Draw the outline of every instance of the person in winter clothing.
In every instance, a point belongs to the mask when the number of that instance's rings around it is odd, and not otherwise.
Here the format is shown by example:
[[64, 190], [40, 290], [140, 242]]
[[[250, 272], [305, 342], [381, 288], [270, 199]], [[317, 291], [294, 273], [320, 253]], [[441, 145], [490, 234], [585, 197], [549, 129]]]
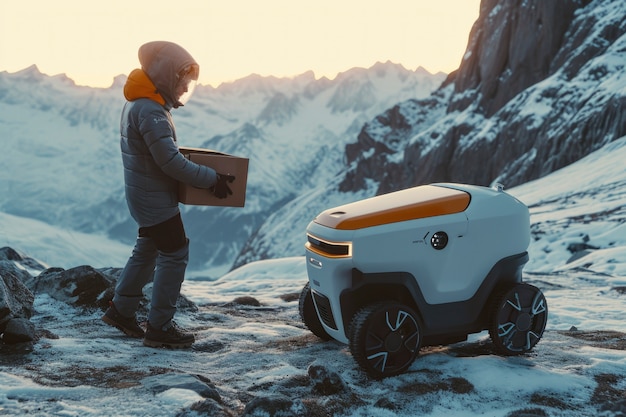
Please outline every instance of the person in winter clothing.
[[[195, 340], [194, 335], [179, 328], [173, 321], [188, 259], [189, 246], [178, 206], [178, 181], [211, 191], [219, 198], [225, 198], [229, 190], [227, 183], [232, 177], [220, 174], [211, 168], [188, 161], [178, 150], [176, 133], [170, 110], [184, 105], [191, 95], [199, 74], [199, 65], [187, 51], [175, 43], [156, 41], [142, 45], [138, 52], [141, 69], [132, 70], [124, 87], [126, 102], [122, 111], [120, 128], [126, 199], [132, 217], [138, 225], [138, 236], [131, 255], [119, 278], [110, 306], [102, 318], [104, 322], [118, 328], [131, 337], [143, 338], [144, 345], [154, 347], [189, 347]], [[136, 311], [142, 297], [142, 288], [153, 280], [152, 296], [146, 332], [137, 324]]]

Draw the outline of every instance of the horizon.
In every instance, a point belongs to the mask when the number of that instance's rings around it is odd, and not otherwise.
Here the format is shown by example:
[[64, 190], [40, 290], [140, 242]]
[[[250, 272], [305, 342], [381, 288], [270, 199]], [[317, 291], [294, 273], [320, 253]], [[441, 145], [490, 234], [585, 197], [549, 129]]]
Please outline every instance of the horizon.
[[[447, 75], [450, 74], [442, 71], [432, 72], [420, 65], [416, 69], [407, 68], [402, 64], [389, 61], [383, 62], [378, 61], [367, 67], [358, 67], [354, 66], [345, 70], [340, 71], [331, 78], [324, 75], [319, 76], [312, 70], [306, 70], [302, 73], [282, 76], [276, 76], [271, 74], [265, 75], [254, 73], [250, 73], [239, 78], [223, 82], [218, 85], [213, 85], [198, 83], [199, 86], [217, 88], [223, 85], [228, 85], [247, 78], [254, 77], [284, 79], [294, 79], [302, 76], [310, 72], [316, 81], [326, 78], [332, 81], [344, 73], [359, 69], [369, 70], [377, 65], [387, 65], [400, 66], [405, 70], [411, 72], [417, 72], [421, 70], [425, 71], [431, 75], [443, 74]], [[49, 74], [42, 71], [37, 64], [32, 64], [27, 67], [14, 71], [0, 70], [0, 74], [5, 73], [9, 75], [13, 75], [21, 73], [26, 73], [30, 70], [33, 69], [43, 76], [52, 78], [59, 77], [64, 77], [75, 83], [75, 85], [80, 87], [99, 88], [107, 89], [113, 87], [116, 78], [121, 77], [127, 77], [129, 74], [118, 74], [113, 77], [109, 86], [95, 86], [79, 84], [71, 77], [65, 73]]]
[[[172, 8], [170, 3], [163, 0], [140, 0], [130, 3], [118, 0], [88, 4], [78, 0], [60, 0], [61, 3], [4, 2], [0, 7], [0, 71], [15, 73], [34, 65], [44, 74], [53, 76], [64, 74], [79, 86], [110, 87], [116, 76], [128, 74], [138, 66], [137, 49], [145, 42], [161, 39], [178, 43], [192, 54], [201, 66], [199, 84], [215, 87], [255, 74], [265, 77], [290, 78], [312, 70], [317, 80], [324, 77], [331, 79], [352, 68], [369, 68], [377, 63], [390, 61], [411, 70], [422, 67], [432, 74], [452, 72], [458, 68], [466, 49], [470, 31], [479, 14], [480, 0], [443, 0], [435, 5], [425, 0], [391, 0], [382, 7], [351, 0], [338, 3], [328, 0], [305, 4], [284, 0], [270, 0], [262, 3], [246, 0], [227, 2], [193, 0], [183, 8]], [[165, 19], [174, 22], [169, 25], [153, 24]]]

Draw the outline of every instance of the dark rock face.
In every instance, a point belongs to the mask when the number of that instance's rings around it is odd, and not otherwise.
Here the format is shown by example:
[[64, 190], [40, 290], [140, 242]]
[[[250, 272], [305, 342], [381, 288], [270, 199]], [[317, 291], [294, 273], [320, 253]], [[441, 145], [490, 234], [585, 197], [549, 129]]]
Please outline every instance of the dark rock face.
[[572, 20], [575, 10], [581, 6], [581, 0], [549, 1], [510, 1], [484, 0], [481, 5], [481, 13], [470, 34], [470, 41], [464, 61], [459, 70], [455, 84], [455, 93], [461, 93], [471, 89], [474, 94], [450, 102], [449, 111], [463, 110], [476, 100], [486, 116], [491, 116], [517, 94], [534, 84], [546, 78], [552, 71], [552, 61], [562, 45], [564, 36]]
[[511, 187], [539, 178], [576, 161], [614, 140], [626, 135], [626, 99], [623, 72], [623, 39], [626, 32], [626, 5], [608, 0], [526, 1], [482, 0], [480, 16], [472, 30], [467, 51], [460, 67], [429, 99], [401, 103], [365, 125], [355, 143], [346, 146], [346, 159], [351, 164], [338, 190], [345, 192], [365, 189], [369, 179], [378, 184], [377, 195], [422, 184], [445, 181], [490, 185], [496, 181]]
[[28, 343], [36, 340], [36, 334], [34, 325], [26, 318], [14, 318], [9, 320], [3, 332], [2, 341], [7, 344]]
[[[444, 116], [449, 94], [441, 90], [426, 99], [420, 100], [410, 100], [388, 110], [363, 127], [357, 138], [357, 143], [347, 144], [345, 150], [347, 163], [353, 167], [347, 171], [338, 191], [344, 192], [366, 188], [366, 178], [378, 179], [382, 177], [386, 178], [387, 183], [381, 186], [380, 193], [402, 188], [406, 178], [403, 167], [397, 164], [387, 163], [389, 157], [403, 150], [406, 145], [407, 138], [428, 127], [435, 120]], [[407, 161], [408, 170], [414, 170], [415, 166], [412, 161]]]
[[28, 319], [32, 316], [34, 297], [32, 293], [23, 283], [31, 274], [17, 267], [13, 262], [7, 261], [0, 261], [0, 326], [9, 319], [17, 317], [22, 317]]
[[35, 340], [35, 331], [34, 327], [29, 320], [33, 313], [34, 295], [22, 282], [30, 277], [29, 273], [22, 269], [17, 267], [15, 263], [11, 261], [3, 260], [0, 263], [0, 333], [3, 343], [11, 344], [25, 342], [30, 342]]
[[47, 268], [44, 265], [32, 258], [21, 253], [10, 247], [4, 247], [0, 249], [0, 260], [14, 261], [18, 262], [25, 267], [40, 271], [41, 271]]

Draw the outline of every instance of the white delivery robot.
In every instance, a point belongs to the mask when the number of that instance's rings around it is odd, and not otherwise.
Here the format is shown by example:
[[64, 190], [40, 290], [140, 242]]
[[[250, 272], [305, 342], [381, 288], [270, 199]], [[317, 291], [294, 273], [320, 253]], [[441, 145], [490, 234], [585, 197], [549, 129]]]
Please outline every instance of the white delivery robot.
[[299, 303], [300, 315], [305, 325], [319, 338], [347, 343], [355, 360], [369, 375], [378, 378], [401, 374], [412, 364], [421, 346], [448, 344], [466, 340], [468, 335], [488, 330], [497, 351], [505, 356], [529, 352], [540, 339], [546, 326], [548, 311], [545, 297], [539, 289], [522, 281], [522, 268], [528, 260], [527, 248], [530, 240], [529, 212], [525, 205], [498, 187], [494, 188], [450, 183], [435, 183], [378, 196], [327, 210], [319, 214], [307, 227], [306, 262], [309, 281], [302, 290]]

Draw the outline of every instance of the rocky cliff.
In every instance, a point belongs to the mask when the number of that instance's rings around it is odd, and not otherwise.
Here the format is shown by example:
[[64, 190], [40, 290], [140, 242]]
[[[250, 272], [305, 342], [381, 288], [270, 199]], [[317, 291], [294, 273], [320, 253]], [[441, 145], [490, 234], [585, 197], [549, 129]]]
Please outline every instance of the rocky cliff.
[[363, 126], [356, 142], [346, 145], [346, 157], [351, 166], [340, 185], [340, 191], [364, 190], [367, 179], [378, 182], [378, 194], [421, 184], [442, 181], [464, 182], [487, 185], [497, 180], [509, 187], [535, 179], [570, 164], [602, 146], [626, 134], [626, 79], [623, 74], [626, 61], [626, 3], [608, 0], [524, 1], [483, 0], [479, 17], [471, 32], [467, 50], [459, 67], [429, 99], [402, 102]]

